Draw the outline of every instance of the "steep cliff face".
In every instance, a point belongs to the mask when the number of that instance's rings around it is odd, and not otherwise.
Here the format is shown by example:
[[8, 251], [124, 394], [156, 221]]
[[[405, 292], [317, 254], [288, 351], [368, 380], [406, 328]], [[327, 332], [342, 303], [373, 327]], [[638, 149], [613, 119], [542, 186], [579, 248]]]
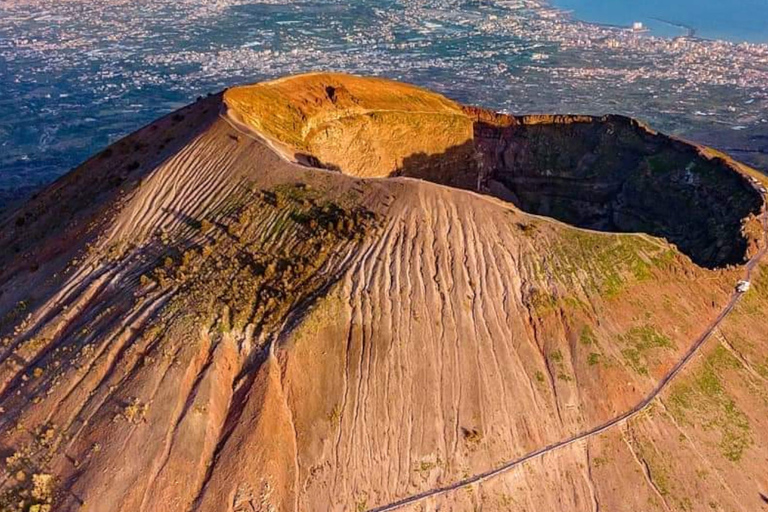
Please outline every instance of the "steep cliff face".
[[324, 168], [340, 170], [346, 174], [359, 177], [388, 177], [400, 175], [433, 176], [452, 183], [464, 173], [450, 173], [461, 166], [425, 166], [426, 161], [415, 167], [408, 159], [418, 155], [428, 158], [444, 154], [450, 149], [466, 145], [465, 149], [454, 155], [455, 160], [466, 161], [471, 156], [472, 122], [464, 113], [459, 105], [442, 96], [411, 85], [386, 80], [332, 74], [318, 73], [229, 89], [224, 96], [229, 115], [261, 134], [276, 148], [295, 161]]
[[[215, 95], [131, 134], [0, 221], [0, 512], [111, 511], [168, 512], [382, 510], [410, 498], [405, 510], [645, 510], [652, 511], [759, 510], [768, 487], [767, 333], [768, 283], [765, 266], [755, 267], [752, 289], [736, 304], [732, 290], [745, 268], [710, 269], [695, 264], [666, 240], [646, 234], [589, 231], [529, 213], [489, 193], [503, 194], [500, 142], [519, 119], [485, 113], [493, 127], [436, 155], [423, 150], [401, 155], [403, 167], [432, 180], [366, 178], [290, 162], [271, 137], [225, 111], [233, 106]], [[601, 150], [599, 143], [561, 140], [565, 155]], [[523, 146], [521, 161], [539, 165], [546, 155]], [[460, 188], [446, 187], [446, 173], [458, 170]], [[709, 339], [701, 336], [725, 312], [729, 314]], [[526, 461], [491, 477], [489, 473], [524, 457]], [[547, 118], [527, 119], [528, 126], [558, 124]]]
[[697, 147], [651, 131], [633, 120], [617, 116], [599, 118], [558, 116], [548, 117], [517, 117], [494, 123], [479, 121], [475, 128], [477, 145], [483, 157], [485, 183], [490, 191], [509, 197], [525, 211], [548, 216], [582, 227], [604, 231], [625, 232], [643, 232], [664, 237], [677, 245], [698, 264], [711, 267], [742, 263], [748, 256], [751, 241], [743, 235], [744, 221], [759, 212], [762, 202], [760, 195], [729, 162], [716, 158], [707, 158]]

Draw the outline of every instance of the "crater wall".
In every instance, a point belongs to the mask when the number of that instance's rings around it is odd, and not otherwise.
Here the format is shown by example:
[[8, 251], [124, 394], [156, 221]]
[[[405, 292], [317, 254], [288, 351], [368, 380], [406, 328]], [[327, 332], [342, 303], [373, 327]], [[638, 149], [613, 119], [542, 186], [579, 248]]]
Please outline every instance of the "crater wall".
[[592, 117], [578, 116], [531, 116], [523, 117], [478, 115], [475, 125], [475, 144], [484, 164], [482, 182], [487, 191], [514, 202], [525, 211], [554, 218], [580, 227], [613, 232], [643, 232], [662, 237], [674, 243], [697, 264], [711, 268], [741, 263], [747, 258], [750, 241], [743, 233], [745, 219], [760, 212], [762, 197], [729, 162], [719, 158], [708, 158], [695, 146], [653, 131], [634, 120], [619, 116]]
[[223, 96], [229, 115], [258, 132], [286, 157], [303, 164], [333, 170], [362, 178], [413, 177], [445, 185], [490, 194], [512, 202], [526, 212], [552, 217], [575, 226], [610, 232], [642, 232], [668, 239], [700, 266], [716, 268], [745, 262], [758, 241], [746, 235], [745, 224], [760, 211], [764, 200], [730, 160], [709, 157], [701, 147], [655, 132], [633, 119], [620, 116], [597, 117], [564, 115], [512, 116], [473, 107], [464, 107], [434, 92], [384, 79], [317, 73], [230, 89]]
[[[416, 155], [433, 158], [434, 170], [444, 168], [440, 156], [455, 147], [466, 146], [464, 154], [472, 153], [473, 124], [460, 105], [438, 94], [410, 85], [383, 79], [326, 73], [315, 73], [229, 89], [223, 97], [231, 115], [258, 132], [291, 159], [308, 165], [335, 170], [358, 177], [388, 177], [407, 173], [407, 158]], [[437, 176], [438, 180], [452, 181], [450, 176]]]

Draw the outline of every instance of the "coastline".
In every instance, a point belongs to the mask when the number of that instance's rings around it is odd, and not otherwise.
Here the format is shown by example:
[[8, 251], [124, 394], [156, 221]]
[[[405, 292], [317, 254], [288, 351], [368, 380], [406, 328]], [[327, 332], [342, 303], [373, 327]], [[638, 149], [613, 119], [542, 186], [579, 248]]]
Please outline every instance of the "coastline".
[[[665, 18], [663, 14], [657, 15], [643, 15], [632, 21], [639, 21], [644, 23], [644, 29], [636, 33], [660, 38], [673, 39], [680, 37], [708, 41], [722, 41], [737, 44], [743, 43], [768, 45], [768, 35], [763, 39], [745, 39], [736, 35], [738, 31], [734, 30], [731, 37], [719, 37], [704, 34], [701, 28], [681, 21], [677, 21]], [[559, 11], [565, 19], [573, 22], [582, 23], [598, 27], [623, 30], [632, 30], [631, 24], [622, 24], [594, 19], [572, 6], [562, 6], [562, 0], [540, 0], [541, 6], [547, 8]], [[679, 30], [684, 33], [677, 35], [665, 33], [646, 23], [649, 21]]]
[[672, 21], [657, 17], [653, 17], [649, 18], [660, 23], [684, 30], [688, 32], [687, 37], [695, 37], [698, 30], [696, 27], [679, 22]]

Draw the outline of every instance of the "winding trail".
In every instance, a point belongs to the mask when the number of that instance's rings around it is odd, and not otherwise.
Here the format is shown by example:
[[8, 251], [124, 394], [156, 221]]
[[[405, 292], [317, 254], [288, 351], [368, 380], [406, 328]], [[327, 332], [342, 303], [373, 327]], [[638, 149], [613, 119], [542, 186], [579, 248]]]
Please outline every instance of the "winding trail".
[[[694, 342], [685, 354], [646, 397], [634, 407], [619, 416], [579, 434], [546, 446], [512, 460], [496, 468], [465, 478], [454, 483], [432, 489], [406, 497], [397, 501], [370, 509], [367, 512], [385, 512], [395, 510], [431, 498], [440, 496], [473, 484], [478, 484], [512, 470], [526, 462], [554, 451], [591, 438], [631, 419], [639, 414], [649, 406], [692, 359], [710, 337], [737, 305], [743, 294], [734, 289], [730, 299], [716, 318]], [[760, 192], [764, 201], [762, 217], [763, 233], [763, 245], [745, 266], [745, 280], [750, 280], [754, 270], [768, 251], [768, 207], [765, 203], [767, 195]]]

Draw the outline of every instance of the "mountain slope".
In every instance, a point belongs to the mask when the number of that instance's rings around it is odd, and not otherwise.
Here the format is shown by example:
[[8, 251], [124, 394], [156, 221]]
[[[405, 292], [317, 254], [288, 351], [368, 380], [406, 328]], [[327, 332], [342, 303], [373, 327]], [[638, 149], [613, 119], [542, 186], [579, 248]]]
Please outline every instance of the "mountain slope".
[[[609, 134], [602, 119], [550, 118], [542, 132], [564, 155], [591, 154], [578, 168], [600, 188], [616, 131], [649, 153], [673, 155], [671, 167], [655, 174], [656, 186], [682, 187], [678, 174], [702, 172], [692, 183], [690, 224], [726, 248], [721, 259], [692, 242], [683, 253], [664, 239], [642, 234], [587, 230], [521, 210], [542, 211], [514, 168], [534, 174], [544, 160], [534, 145], [520, 145], [516, 122], [530, 132], [543, 119], [501, 118], [401, 84], [390, 97], [391, 82], [334, 75], [311, 75], [277, 82], [294, 94], [288, 102], [327, 95], [314, 112], [376, 154], [395, 155], [400, 170], [392, 173], [389, 165], [363, 168], [365, 150], [335, 152], [334, 146], [308, 146], [299, 162], [334, 162], [340, 173], [293, 163], [296, 131], [279, 140], [246, 116], [249, 87], [204, 99], [116, 143], [3, 220], [0, 283], [0, 448], [3, 454], [0, 505], [3, 510], [291, 510], [370, 510], [423, 494], [405, 506], [417, 510], [759, 510], [768, 485], [763, 467], [766, 456], [765, 317], [768, 299], [762, 265], [755, 270], [754, 285], [690, 359], [685, 355], [732, 301], [734, 285], [746, 271], [735, 259], [758, 261], [765, 244], [760, 195], [731, 162], [709, 159], [695, 148], [665, 144], [625, 130], [620, 119]], [[365, 142], [396, 122], [338, 124], [328, 87], [367, 116], [375, 106], [397, 111], [397, 97], [408, 97], [400, 111], [422, 105], [407, 149], [389, 139]], [[472, 478], [605, 424], [636, 408], [663, 383], [667, 384], [638, 415], [480, 482]], [[667, 233], [686, 232], [660, 216], [651, 219]], [[626, 150], [640, 174], [649, 171], [645, 158]], [[574, 206], [545, 212], [571, 222]], [[599, 132], [602, 144], [594, 145], [581, 128]], [[542, 182], [541, 191], [561, 189], [563, 181]], [[448, 134], [432, 147], [436, 126]], [[671, 381], [665, 380], [681, 360], [687, 362]], [[711, 268], [691, 262], [703, 253]]]

